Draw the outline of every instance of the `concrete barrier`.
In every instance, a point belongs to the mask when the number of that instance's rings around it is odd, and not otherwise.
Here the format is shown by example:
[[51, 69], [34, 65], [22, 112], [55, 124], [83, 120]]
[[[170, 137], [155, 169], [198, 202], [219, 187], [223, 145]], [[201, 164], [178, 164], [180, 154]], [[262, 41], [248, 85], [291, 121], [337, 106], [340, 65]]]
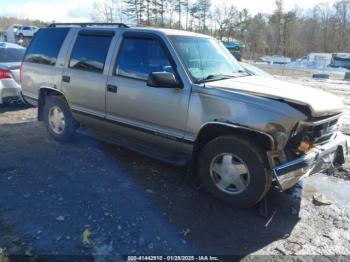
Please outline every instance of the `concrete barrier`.
[[329, 74], [321, 73], [315, 73], [317, 74], [313, 74], [312, 77], [314, 79], [329, 79], [330, 75], [329, 77]]

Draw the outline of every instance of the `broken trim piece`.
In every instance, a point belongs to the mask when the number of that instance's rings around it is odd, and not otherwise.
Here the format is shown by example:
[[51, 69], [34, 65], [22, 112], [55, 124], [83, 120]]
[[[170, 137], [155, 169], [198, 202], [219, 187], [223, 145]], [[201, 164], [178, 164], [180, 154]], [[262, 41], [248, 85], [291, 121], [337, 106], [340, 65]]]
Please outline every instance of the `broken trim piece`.
[[345, 136], [340, 133], [337, 133], [337, 137], [332, 141], [324, 145], [318, 147], [309, 153], [301, 157], [273, 168], [272, 172], [276, 180], [279, 187], [282, 191], [287, 189], [295, 185], [299, 178], [303, 176], [307, 176], [327, 169], [332, 166], [337, 166], [342, 165], [345, 161], [345, 156], [348, 155], [348, 146], [347, 141]]

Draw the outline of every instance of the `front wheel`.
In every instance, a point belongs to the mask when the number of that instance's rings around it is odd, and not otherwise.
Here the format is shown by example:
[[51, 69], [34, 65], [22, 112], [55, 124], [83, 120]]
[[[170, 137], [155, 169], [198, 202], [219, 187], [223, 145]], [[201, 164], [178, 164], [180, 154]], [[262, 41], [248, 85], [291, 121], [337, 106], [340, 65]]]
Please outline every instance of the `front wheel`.
[[244, 208], [251, 207], [261, 200], [270, 187], [272, 179], [272, 175], [267, 171], [265, 158], [263, 151], [257, 143], [250, 142], [247, 138], [239, 136], [222, 136], [210, 141], [201, 151], [199, 155], [198, 164], [199, 178], [208, 192], [216, 198], [233, 206]]
[[69, 108], [68, 104], [62, 99], [56, 96], [52, 96], [46, 98], [44, 109], [44, 120], [46, 128], [49, 134], [56, 140], [61, 142], [65, 142], [70, 141], [74, 133], [75, 129], [74, 121]]

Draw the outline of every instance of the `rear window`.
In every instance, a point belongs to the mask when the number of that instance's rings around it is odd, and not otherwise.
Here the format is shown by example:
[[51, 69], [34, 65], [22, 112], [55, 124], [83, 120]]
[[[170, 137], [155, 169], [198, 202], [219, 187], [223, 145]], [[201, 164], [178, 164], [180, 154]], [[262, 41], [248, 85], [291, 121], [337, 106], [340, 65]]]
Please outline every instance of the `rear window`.
[[46, 28], [44, 29], [40, 29], [36, 34], [29, 47], [24, 60], [25, 62], [29, 62], [48, 65], [55, 65], [57, 58], [59, 52], [62, 44], [70, 28]]
[[80, 33], [77, 38], [70, 58], [69, 67], [71, 68], [99, 73], [103, 72], [105, 61], [109, 48], [113, 36], [112, 34], [106, 35], [97, 35]]
[[19, 62], [21, 62], [25, 53], [25, 49], [23, 48], [0, 48], [0, 63]]

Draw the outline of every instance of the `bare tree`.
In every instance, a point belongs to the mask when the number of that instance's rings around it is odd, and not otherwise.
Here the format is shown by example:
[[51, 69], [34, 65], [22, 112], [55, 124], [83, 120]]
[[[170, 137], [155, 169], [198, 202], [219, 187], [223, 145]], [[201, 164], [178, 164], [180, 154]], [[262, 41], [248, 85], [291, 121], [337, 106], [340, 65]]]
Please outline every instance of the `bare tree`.
[[118, 20], [118, 12], [121, 8], [115, 5], [123, 1], [123, 14], [127, 15], [127, 22], [135, 21], [139, 25], [148, 25], [162, 27], [183, 28], [187, 30], [203, 32], [214, 36], [224, 41], [236, 39], [246, 45], [246, 53], [252, 58], [270, 54], [281, 54], [293, 57], [300, 57], [312, 52], [350, 52], [350, 0], [335, 0], [334, 6], [326, 3], [317, 5], [312, 9], [308, 10], [302, 9], [296, 9], [286, 12], [282, 0], [275, 0], [276, 7], [272, 14], [260, 14], [253, 16], [246, 9], [238, 10], [231, 1], [224, 1], [222, 5], [211, 8], [211, 0], [96, 0], [92, 16], [96, 21], [113, 22]]
[[202, 31], [204, 32], [206, 29], [206, 25], [207, 19], [209, 15], [209, 11], [211, 6], [211, 0], [198, 0], [196, 4], [197, 4], [199, 16], [201, 20], [202, 24]]
[[144, 1], [142, 0], [124, 0], [125, 7], [123, 11], [125, 15], [129, 17], [129, 19], [135, 20], [137, 25], [141, 25], [143, 21], [143, 15], [146, 8], [145, 9]]
[[236, 18], [238, 17], [238, 13], [237, 9], [233, 6], [229, 6], [225, 3], [224, 2], [223, 6], [218, 7], [218, 6], [215, 7], [213, 15], [215, 21], [218, 26], [218, 35], [221, 41], [224, 36], [228, 36], [228, 32], [233, 32], [234, 30], [234, 26], [236, 23]]
[[183, 8], [185, 4], [184, 4], [183, 0], [175, 0], [176, 1], [175, 4], [174, 8], [176, 12], [177, 10], [178, 16], [178, 28], [180, 29], [182, 28], [181, 24], [182, 25], [181, 19]]
[[112, 23], [118, 21], [122, 21], [122, 18], [119, 11], [120, 11], [120, 7], [116, 1], [114, 0], [102, 0], [98, 1], [93, 2], [93, 8], [92, 19], [95, 21], [110, 23]]

